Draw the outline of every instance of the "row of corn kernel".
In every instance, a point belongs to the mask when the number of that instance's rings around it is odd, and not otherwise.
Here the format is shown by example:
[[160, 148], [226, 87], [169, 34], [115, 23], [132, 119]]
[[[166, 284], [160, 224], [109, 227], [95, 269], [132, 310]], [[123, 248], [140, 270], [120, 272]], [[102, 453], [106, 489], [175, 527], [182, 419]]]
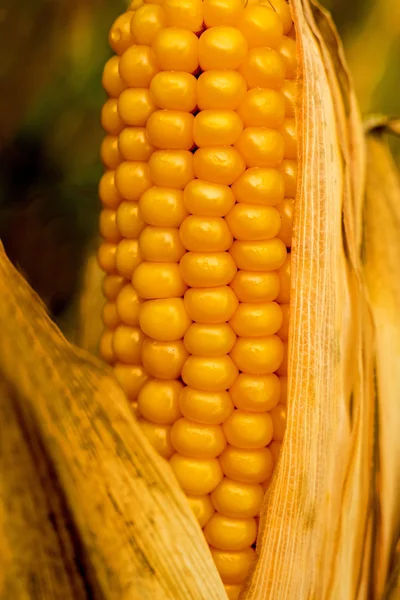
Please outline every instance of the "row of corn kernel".
[[99, 194], [103, 207], [100, 216], [100, 232], [104, 240], [99, 249], [98, 256], [100, 265], [107, 274], [103, 283], [103, 292], [107, 301], [104, 306], [102, 318], [106, 329], [101, 339], [100, 350], [104, 359], [114, 365], [114, 372], [129, 399], [135, 401], [140, 388], [147, 379], [147, 375], [141, 363], [141, 348], [143, 336], [138, 326], [140, 300], [131, 283], [132, 274], [140, 260], [138, 238], [144, 226], [138, 207], [138, 197], [132, 183], [138, 183], [144, 187], [151, 182], [147, 176], [147, 170], [143, 163], [148, 159], [150, 150], [143, 128], [135, 127], [126, 127], [118, 111], [118, 98], [127, 87], [127, 83], [120, 75], [120, 57], [114, 56], [107, 62], [103, 74], [103, 86], [110, 97], [102, 109], [102, 125], [108, 135], [104, 138], [101, 148], [101, 157], [106, 170], [100, 182]]
[[[254, 552], [251, 547], [256, 535], [256, 517], [259, 512], [263, 496], [263, 490], [260, 483], [270, 475], [272, 466], [271, 456], [265, 447], [272, 439], [272, 420], [268, 414], [259, 415], [249, 412], [249, 407], [242, 389], [250, 382], [245, 370], [260, 372], [260, 364], [249, 365], [255, 350], [259, 350], [259, 356], [265, 356], [266, 347], [256, 348], [257, 342], [247, 339], [235, 342], [231, 356], [242, 372], [231, 389], [231, 396], [236, 406], [235, 410], [224, 423], [223, 430], [229, 445], [220, 458], [225, 477], [211, 494], [212, 504], [217, 511], [205, 526], [205, 535], [211, 547], [215, 562], [223, 580], [228, 585], [231, 598], [237, 594], [253, 559]], [[236, 240], [231, 251], [237, 265], [241, 268], [232, 287], [237, 290], [241, 282], [251, 279], [254, 268], [263, 271], [266, 265], [255, 265], [256, 255], [266, 249], [264, 244], [253, 244], [255, 236], [256, 241], [270, 233], [271, 238], [279, 232], [280, 220], [277, 212], [261, 206], [249, 206], [244, 203], [253, 201], [251, 190], [247, 189], [240, 202], [233, 207], [226, 217], [226, 222]], [[257, 107], [271, 104], [271, 96], [277, 105], [278, 95], [274, 90], [258, 90], [247, 92], [238, 112], [243, 124], [248, 127], [257, 126]], [[239, 148], [248, 166], [262, 167], [264, 162], [280, 162], [278, 158], [260, 156], [251, 148], [252, 138], [265, 136], [263, 140], [255, 140], [255, 146], [267, 148], [268, 140], [263, 129], [247, 129], [248, 137], [242, 136]], [[252, 336], [251, 323], [253, 315], [249, 314], [249, 305], [241, 304], [229, 321], [232, 331], [239, 336]], [[251, 466], [255, 459], [265, 468], [261, 480], [247, 481], [248, 473], [240, 465]], [[261, 172], [250, 169], [232, 185], [238, 201], [238, 190], [253, 176]], [[275, 247], [282, 255], [272, 269], [278, 267], [284, 257], [282, 244], [274, 243]], [[257, 309], [264, 313], [271, 307], [279, 312], [279, 306], [257, 304]], [[246, 225], [248, 234], [255, 226], [256, 236], [250, 234], [250, 240], [246, 239]], [[260, 379], [267, 379], [256, 376], [251, 383], [261, 384]], [[268, 371], [280, 366], [278, 360], [274, 366], [269, 365]], [[265, 125], [265, 113], [260, 115], [260, 121]], [[278, 381], [275, 375], [272, 380], [276, 390]], [[269, 243], [268, 254], [274, 250]], [[268, 122], [270, 127], [276, 123]], [[276, 330], [263, 333], [275, 333], [279, 323]], [[274, 402], [278, 400], [276, 392]]]

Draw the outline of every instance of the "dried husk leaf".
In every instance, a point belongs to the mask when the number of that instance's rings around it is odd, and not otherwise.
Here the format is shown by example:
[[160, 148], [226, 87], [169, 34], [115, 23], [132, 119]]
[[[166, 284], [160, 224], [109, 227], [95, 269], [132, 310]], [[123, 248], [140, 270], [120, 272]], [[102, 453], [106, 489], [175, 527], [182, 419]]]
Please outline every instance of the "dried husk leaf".
[[351, 84], [343, 59], [343, 52], [330, 18], [318, 5], [305, 0], [293, 0], [292, 5], [298, 43], [299, 89], [297, 118], [299, 162], [299, 178], [295, 206], [292, 259], [291, 319], [289, 337], [289, 395], [287, 428], [279, 462], [265, 500], [258, 542], [258, 560], [242, 596], [247, 600], [290, 600], [306, 598], [348, 600], [368, 598], [373, 540], [372, 496], [374, 481], [373, 448], [374, 418], [371, 323], [362, 289], [359, 254], [364, 180], [364, 149], [361, 125]]
[[85, 584], [79, 569], [80, 565], [67, 526], [68, 519], [63, 502], [63, 495], [57, 488], [53, 474], [45, 453], [30, 422], [25, 422], [19, 411], [14, 393], [4, 382], [0, 380], [0, 445], [1, 449], [0, 522], [1, 541], [0, 546], [0, 600], [30, 600], [34, 598], [60, 600], [71, 598], [82, 600], [89, 598]]
[[[391, 156], [385, 135], [386, 131], [400, 133], [399, 121], [375, 116], [367, 120], [367, 175], [364, 217], [363, 263], [369, 303], [375, 328], [376, 357], [374, 366], [376, 387], [378, 472], [376, 496], [377, 534], [375, 553], [374, 586], [375, 598], [381, 598], [386, 587], [391, 585], [389, 581], [397, 579], [397, 593], [400, 598], [399, 559], [400, 529], [400, 341], [400, 180], [398, 171]], [[387, 593], [386, 598], [396, 597]]]
[[[141, 431], [121, 390], [105, 366], [68, 344], [50, 320], [37, 297], [7, 259], [1, 247], [0, 252], [0, 375], [10, 384], [25, 422], [29, 422], [36, 432], [61, 491], [69, 517], [66, 523], [74, 529], [74, 549], [79, 549], [79, 558], [91, 598], [102, 600], [211, 600], [226, 600], [226, 595], [199, 527], [167, 463], [157, 455]], [[3, 534], [0, 538], [1, 555], [5, 543]], [[27, 527], [26, 536], [32, 535], [31, 528]]]

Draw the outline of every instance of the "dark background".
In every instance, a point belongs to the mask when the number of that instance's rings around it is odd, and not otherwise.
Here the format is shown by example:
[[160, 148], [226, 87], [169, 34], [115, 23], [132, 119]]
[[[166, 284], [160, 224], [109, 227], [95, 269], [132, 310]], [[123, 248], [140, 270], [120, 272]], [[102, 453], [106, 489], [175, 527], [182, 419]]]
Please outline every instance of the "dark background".
[[[64, 320], [80, 285], [80, 276], [95, 243], [98, 211], [97, 184], [102, 168], [99, 161], [99, 147], [103, 135], [99, 123], [100, 108], [105, 99], [101, 84], [101, 72], [110, 52], [107, 41], [109, 26], [127, 5], [120, 0], [3, 0], [0, 16], [0, 236], [10, 257], [42, 297], [56, 320]], [[323, 4], [331, 10], [343, 39], [360, 104], [363, 113], [378, 112], [395, 115], [400, 113], [400, 2], [396, 0], [324, 0]], [[400, 154], [395, 146], [396, 159]]]

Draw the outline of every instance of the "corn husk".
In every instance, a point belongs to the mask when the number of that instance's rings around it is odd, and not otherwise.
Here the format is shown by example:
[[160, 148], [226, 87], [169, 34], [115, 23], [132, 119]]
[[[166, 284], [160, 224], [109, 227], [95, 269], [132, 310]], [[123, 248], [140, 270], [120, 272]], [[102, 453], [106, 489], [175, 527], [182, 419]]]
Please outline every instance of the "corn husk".
[[390, 154], [385, 133], [390, 132], [400, 135], [400, 122], [377, 116], [367, 121], [367, 178], [366, 199], [364, 207], [364, 235], [362, 256], [368, 299], [375, 328], [376, 355], [374, 365], [377, 423], [376, 429], [377, 461], [377, 488], [375, 497], [376, 525], [377, 530], [375, 555], [374, 586], [376, 597], [400, 598], [400, 439], [399, 435], [400, 427], [400, 317], [400, 180], [398, 171]]
[[[298, 43], [299, 75], [298, 122], [299, 178], [295, 210], [292, 256], [291, 319], [289, 341], [289, 384], [288, 425], [282, 450], [262, 511], [256, 561], [240, 600], [395, 600], [398, 589], [399, 467], [396, 434], [399, 429], [398, 394], [395, 378], [400, 369], [398, 342], [400, 334], [396, 306], [400, 306], [397, 231], [398, 208], [391, 198], [399, 191], [393, 172], [386, 182], [389, 162], [376, 135], [368, 140], [367, 194], [365, 203], [365, 147], [362, 127], [339, 39], [327, 13], [311, 0], [291, 1]], [[47, 317], [42, 304], [0, 251], [0, 372], [8, 397], [3, 418], [13, 423], [1, 461], [10, 470], [12, 449], [21, 438], [20, 477], [32, 482], [31, 491], [14, 506], [4, 500], [17, 493], [16, 476], [8, 475], [0, 500], [0, 555], [7, 557], [7, 568], [0, 576], [0, 599], [19, 598], [19, 583], [13, 575], [30, 566], [22, 587], [34, 578], [44, 598], [68, 598], [68, 586], [82, 586], [82, 596], [103, 600], [126, 599], [227, 600], [206, 544], [168, 465], [153, 452], [108, 368], [67, 342]], [[55, 577], [55, 564], [45, 570], [46, 560], [35, 562], [29, 540], [38, 538], [41, 529], [23, 508], [35, 493], [47, 541], [37, 540], [43, 557], [55, 555], [65, 596], [49, 583]], [[66, 554], [62, 553], [54, 519], [46, 519], [45, 503], [48, 495], [52, 506], [60, 507], [66, 533]], [[44, 464], [39, 483], [34, 484], [38, 461]], [[70, 561], [79, 566], [77, 575], [69, 569]], [[27, 538], [23, 545], [14, 531]]]

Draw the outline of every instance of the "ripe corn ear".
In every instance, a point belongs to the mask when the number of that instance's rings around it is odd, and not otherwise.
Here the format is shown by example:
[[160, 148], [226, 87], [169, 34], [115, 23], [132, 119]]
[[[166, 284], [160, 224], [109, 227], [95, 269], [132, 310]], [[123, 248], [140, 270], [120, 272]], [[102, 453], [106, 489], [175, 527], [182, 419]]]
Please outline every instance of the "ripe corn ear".
[[99, 263], [106, 273], [103, 289], [106, 300], [102, 316], [105, 328], [100, 344], [102, 357], [113, 366], [115, 375], [137, 412], [144, 432], [161, 455], [168, 460], [205, 534], [229, 598], [237, 598], [253, 559], [260, 507], [279, 454], [286, 421], [287, 348], [290, 296], [290, 249], [297, 167], [295, 108], [296, 45], [289, 5], [284, 1], [207, 0], [144, 2], [133, 0], [129, 10], [117, 19], [110, 31], [110, 45], [116, 54], [106, 64], [102, 81], [109, 98], [103, 107], [102, 123], [106, 133], [100, 152], [106, 170], [98, 188], [101, 202]]

